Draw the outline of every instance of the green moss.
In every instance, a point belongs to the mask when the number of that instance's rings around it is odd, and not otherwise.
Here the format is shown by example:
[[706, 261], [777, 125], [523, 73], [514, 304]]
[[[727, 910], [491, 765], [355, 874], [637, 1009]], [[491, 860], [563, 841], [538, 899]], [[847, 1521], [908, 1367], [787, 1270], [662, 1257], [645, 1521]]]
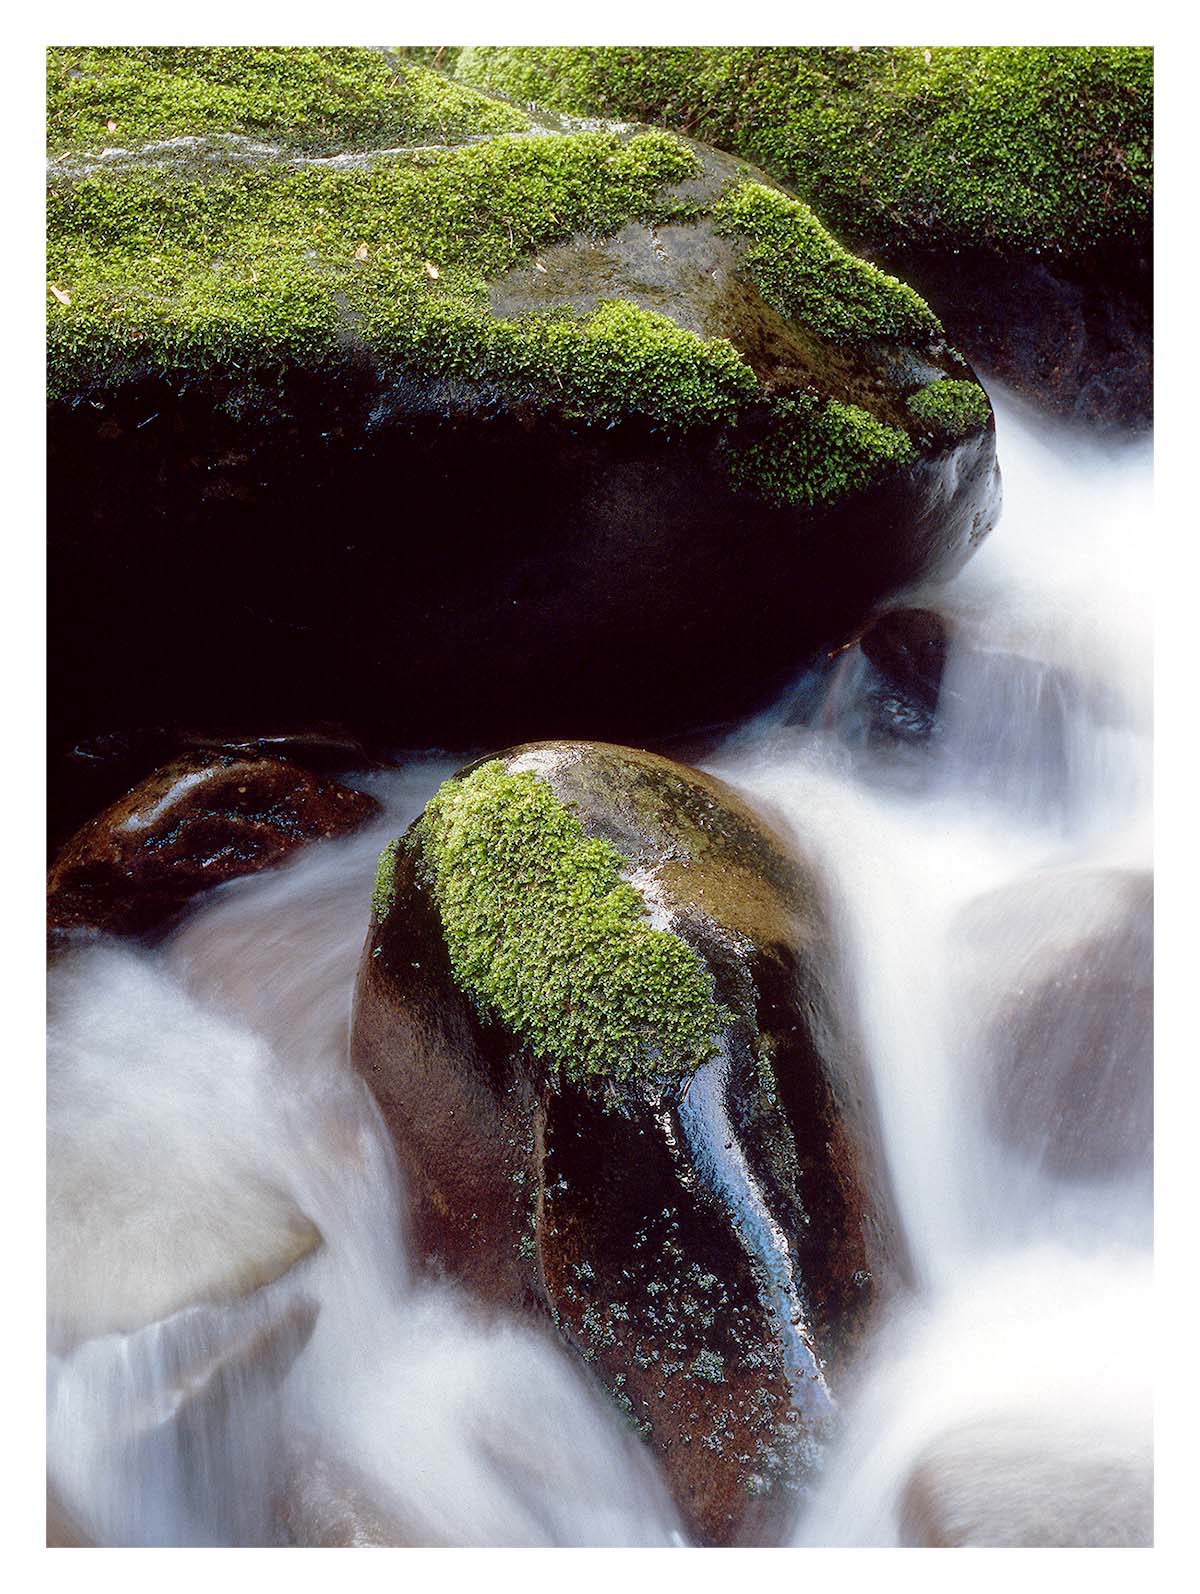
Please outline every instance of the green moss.
[[502, 764], [494, 761], [442, 786], [418, 824], [431, 891], [438, 906], [455, 979], [485, 1012], [496, 1015], [536, 1055], [557, 1064], [568, 1079], [680, 1076], [695, 1069], [715, 1052], [715, 1038], [731, 1018], [716, 1002], [711, 978], [697, 954], [676, 935], [650, 928], [641, 895], [621, 877], [627, 861], [606, 840], [587, 837], [578, 818], [556, 798], [548, 785], [530, 772], [506, 773]]
[[396, 863], [399, 841], [394, 839], [386, 844], [379, 857], [371, 901], [371, 911], [373, 919], [380, 923], [388, 916], [394, 904]]
[[735, 449], [730, 456], [730, 474], [736, 485], [780, 506], [827, 503], [870, 485], [888, 470], [915, 460], [917, 451], [905, 432], [885, 425], [860, 408], [833, 400], [823, 403], [813, 395], [799, 394], [775, 403], [771, 431], [761, 439]]
[[47, 134], [52, 151], [132, 144], [181, 136], [237, 133], [310, 150], [340, 150], [526, 129], [529, 118], [514, 106], [500, 103], [413, 63], [398, 74], [380, 51], [358, 48], [97, 48], [51, 48], [47, 53]]
[[911, 288], [849, 252], [833, 239], [806, 205], [761, 184], [749, 182], [734, 186], [723, 194], [714, 211], [718, 231], [748, 239], [746, 263], [764, 298], [786, 317], [798, 320], [832, 341], [844, 342], [879, 337], [910, 338], [941, 331], [940, 324], [926, 303]]
[[534, 140], [503, 138], [453, 151], [388, 160], [363, 171], [237, 172], [201, 184], [155, 173], [89, 178], [52, 189], [49, 205], [49, 279], [71, 302], [50, 302], [49, 350], [52, 393], [119, 377], [123, 369], [223, 369], [332, 358], [347, 328], [381, 357], [437, 374], [500, 382], [570, 414], [603, 422], [631, 413], [676, 429], [726, 419], [756, 385], [750, 369], [727, 341], [700, 339], [666, 319], [617, 301], [600, 306], [593, 315], [499, 320], [488, 311], [487, 282], [536, 250], [579, 232], [609, 233], [655, 202], [663, 186], [695, 173], [695, 156], [675, 138], [653, 133], [624, 142], [606, 133]]
[[986, 395], [979, 385], [970, 381], [945, 379], [935, 381], [907, 399], [906, 408], [920, 427], [943, 437], [962, 438], [987, 426], [991, 417], [991, 408]]
[[1153, 65], [1150, 49], [1121, 47], [969, 47], [942, 48], [489, 47], [463, 50], [456, 66], [457, 80], [563, 110], [660, 122], [743, 155], [792, 185], [834, 230], [855, 241], [890, 247], [908, 240], [990, 244], [1070, 252], [1145, 233], [1151, 216]]

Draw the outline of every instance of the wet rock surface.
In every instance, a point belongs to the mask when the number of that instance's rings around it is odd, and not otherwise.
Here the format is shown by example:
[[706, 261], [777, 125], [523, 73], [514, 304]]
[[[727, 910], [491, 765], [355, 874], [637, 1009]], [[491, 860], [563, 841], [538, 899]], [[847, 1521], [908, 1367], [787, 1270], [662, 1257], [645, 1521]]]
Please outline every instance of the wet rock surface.
[[399, 1521], [375, 1484], [352, 1468], [309, 1447], [294, 1446], [287, 1459], [286, 1478], [275, 1506], [277, 1541], [294, 1548], [323, 1548], [399, 1547], [413, 1542], [405, 1525]]
[[1153, 1133], [1153, 885], [1150, 871], [1081, 869], [1045, 874], [978, 900], [961, 918], [964, 956], [985, 1015], [984, 1088], [989, 1119], [1003, 1139], [1056, 1176], [1073, 1179], [1103, 1179], [1151, 1169]]
[[160, 768], [70, 838], [53, 863], [48, 877], [48, 923], [53, 945], [95, 933], [141, 935], [164, 929], [198, 892], [275, 865], [302, 845], [343, 835], [379, 812], [374, 798], [308, 772], [281, 759], [252, 755], [194, 752]]
[[828, 1432], [839, 1377], [876, 1301], [905, 1270], [876, 1133], [873, 1102], [854, 1043], [833, 1017], [837, 973], [818, 880], [722, 782], [653, 755], [601, 744], [551, 742], [500, 755], [505, 772], [532, 772], [578, 815], [587, 835], [616, 845], [654, 916], [697, 953], [729, 1015], [717, 1055], [685, 1079], [568, 1080], [457, 987], [438, 906], [424, 871], [416, 829], [395, 854], [393, 903], [379, 902], [363, 956], [356, 998], [351, 1058], [374, 1092], [407, 1173], [413, 1245], [431, 1266], [463, 1279], [489, 1304], [544, 1314], [593, 1370], [658, 1457], [690, 1533], [704, 1543], [776, 1542]]
[[1153, 1544], [1153, 1469], [1149, 1443], [1130, 1443], [1128, 1435], [1088, 1429], [1085, 1422], [1066, 1431], [1032, 1417], [998, 1416], [965, 1423], [936, 1439], [912, 1469], [901, 1498], [901, 1544], [910, 1547], [1034, 1548], [1143, 1547]]
[[94, 735], [58, 752], [50, 776], [48, 838], [51, 859], [80, 826], [120, 799], [163, 766], [193, 756], [216, 755], [254, 760], [264, 758], [284, 760], [319, 776], [334, 776], [381, 767], [389, 762], [390, 749], [365, 741], [337, 723], [291, 722], [265, 726], [246, 722], [211, 723], [206, 731], [177, 723], [146, 725]]

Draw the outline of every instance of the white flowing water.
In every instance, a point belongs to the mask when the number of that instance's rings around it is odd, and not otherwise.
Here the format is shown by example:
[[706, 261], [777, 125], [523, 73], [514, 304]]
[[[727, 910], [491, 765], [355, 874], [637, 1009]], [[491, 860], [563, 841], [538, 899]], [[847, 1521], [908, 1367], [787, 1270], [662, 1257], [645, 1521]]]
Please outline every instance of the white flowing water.
[[[1143, 1060], [1130, 1054], [1129, 1003], [1085, 1001], [1090, 1028], [1076, 1037], [1094, 1072], [1056, 1092], [1049, 1063], [1031, 1087], [997, 1069], [997, 1036], [1018, 1036], [1044, 973], [1058, 992], [1095, 967], [1097, 936], [1110, 935], [1121, 977], [1149, 953], [1125, 928], [1129, 894], [1151, 868], [1150, 450], [1147, 444], [1106, 445], [1023, 414], [1002, 398], [998, 424], [1006, 503], [1000, 528], [952, 585], [907, 596], [953, 624], [937, 738], [905, 749], [860, 734], [869, 670], [856, 651], [844, 657], [799, 726], [791, 699], [732, 735], [708, 767], [769, 810], [821, 866], [869, 1057], [899, 1211], [914, 1262], [914, 1291], [880, 1317], [852, 1387], [835, 1390], [841, 1430], [796, 1533], [797, 1544], [897, 1545], [922, 1511], [998, 1542], [1137, 1538], [1146, 1531], [1151, 1391], [1145, 1362], [1114, 1329], [1149, 1322], [1151, 1215]], [[101, 945], [58, 962], [51, 974], [48, 1465], [54, 1511], [78, 1538], [108, 1544], [279, 1544], [644, 1545], [682, 1543], [672, 1506], [645, 1450], [565, 1351], [530, 1325], [481, 1316], [457, 1290], [414, 1279], [405, 1261], [403, 1181], [369, 1094], [346, 1062], [350, 1003], [377, 853], [422, 807], [451, 766], [420, 761], [366, 780], [388, 811], [369, 832], [310, 850], [282, 869], [217, 890], [155, 951]], [[1051, 1006], [1047, 1059], [1064, 1049], [1062, 1010]]]

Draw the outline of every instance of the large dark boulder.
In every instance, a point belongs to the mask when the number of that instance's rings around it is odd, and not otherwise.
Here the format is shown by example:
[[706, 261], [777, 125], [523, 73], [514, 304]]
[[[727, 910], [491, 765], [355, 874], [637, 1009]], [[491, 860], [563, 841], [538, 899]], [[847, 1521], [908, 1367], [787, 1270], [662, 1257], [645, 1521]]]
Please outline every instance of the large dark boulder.
[[372, 796], [311, 774], [280, 758], [195, 752], [156, 771], [72, 836], [55, 859], [48, 876], [48, 924], [53, 942], [84, 934], [147, 934], [167, 927], [198, 892], [277, 864], [300, 846], [345, 834], [380, 811]]
[[873, 1305], [904, 1270], [863, 1061], [840, 1019], [837, 966], [818, 879], [724, 783], [658, 756], [599, 743], [547, 743], [518, 748], [448, 781], [407, 836], [384, 852], [356, 994], [351, 1058], [376, 1095], [407, 1176], [413, 1246], [432, 1265], [464, 1280], [493, 1307], [544, 1314], [593, 1369], [657, 1455], [691, 1533], [704, 1543], [776, 1542], [828, 1434], [835, 1395]]
[[[105, 156], [58, 113], [51, 161], [49, 499], [51, 752], [58, 757], [85, 739], [148, 724], [228, 725], [323, 719], [413, 742], [472, 747], [526, 734], [645, 735], [703, 727], [754, 706], [811, 653], [839, 643], [898, 586], [957, 568], [996, 519], [998, 484], [989, 404], [929, 307], [905, 285], [846, 252], [807, 207], [740, 162], [665, 133], [535, 127], [520, 110], [414, 69], [392, 82], [395, 94], [457, 94], [444, 137], [393, 130], [383, 151], [348, 117], [341, 155], [291, 125], [264, 140], [260, 105], [238, 107], [236, 81], [207, 118], [161, 108], [211, 91], [214, 51], [136, 52], [138, 75], [118, 50], [73, 66], [54, 100], [100, 102], [106, 74], [122, 68], [121, 147]], [[516, 117], [524, 132], [497, 133], [496, 116]]]

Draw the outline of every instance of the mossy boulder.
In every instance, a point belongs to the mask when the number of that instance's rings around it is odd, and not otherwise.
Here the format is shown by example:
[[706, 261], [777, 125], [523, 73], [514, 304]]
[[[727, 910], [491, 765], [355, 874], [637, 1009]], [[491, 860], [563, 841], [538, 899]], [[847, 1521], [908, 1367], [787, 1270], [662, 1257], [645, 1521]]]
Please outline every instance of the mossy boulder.
[[656, 1454], [691, 1534], [704, 1543], [777, 1542], [830, 1430], [838, 1384], [874, 1305], [906, 1268], [880, 1151], [871, 1089], [837, 999], [839, 975], [819, 882], [811, 868], [722, 782], [656, 755], [599, 743], [557, 742], [524, 746], [472, 767], [445, 784], [413, 827], [383, 854], [356, 994], [351, 1057], [377, 1098], [405, 1169], [414, 1249], [493, 1306], [542, 1314], [593, 1370]]
[[512, 106], [370, 51], [339, 51], [327, 75], [308, 51], [52, 51], [49, 251], [51, 712], [54, 747], [135, 724], [229, 722], [358, 716], [394, 739], [475, 745], [525, 733], [659, 734], [730, 717], [759, 701], [811, 651], [838, 644], [873, 603], [914, 578], [954, 570], [991, 526], [997, 507], [994, 437], [984, 395], [959, 433], [934, 432], [909, 404], [934, 384], [972, 384], [972, 373], [916, 292], [844, 250], [808, 207], [739, 162], [667, 133], [620, 128], [556, 129]]
[[937, 309], [955, 340], [979, 364], [1061, 411], [1103, 421], [1143, 424], [1151, 410], [1153, 63], [1148, 47], [757, 47], [472, 47], [440, 62], [458, 81], [570, 112], [626, 117], [673, 127], [754, 161], [788, 184], [848, 243], [913, 282]]
[[278, 864], [299, 847], [347, 833], [379, 812], [379, 803], [369, 795], [312, 774], [282, 759], [196, 751], [160, 768], [86, 824], [65, 843], [52, 864], [48, 879], [48, 924], [53, 942], [98, 934], [146, 935], [164, 930], [199, 892]]

